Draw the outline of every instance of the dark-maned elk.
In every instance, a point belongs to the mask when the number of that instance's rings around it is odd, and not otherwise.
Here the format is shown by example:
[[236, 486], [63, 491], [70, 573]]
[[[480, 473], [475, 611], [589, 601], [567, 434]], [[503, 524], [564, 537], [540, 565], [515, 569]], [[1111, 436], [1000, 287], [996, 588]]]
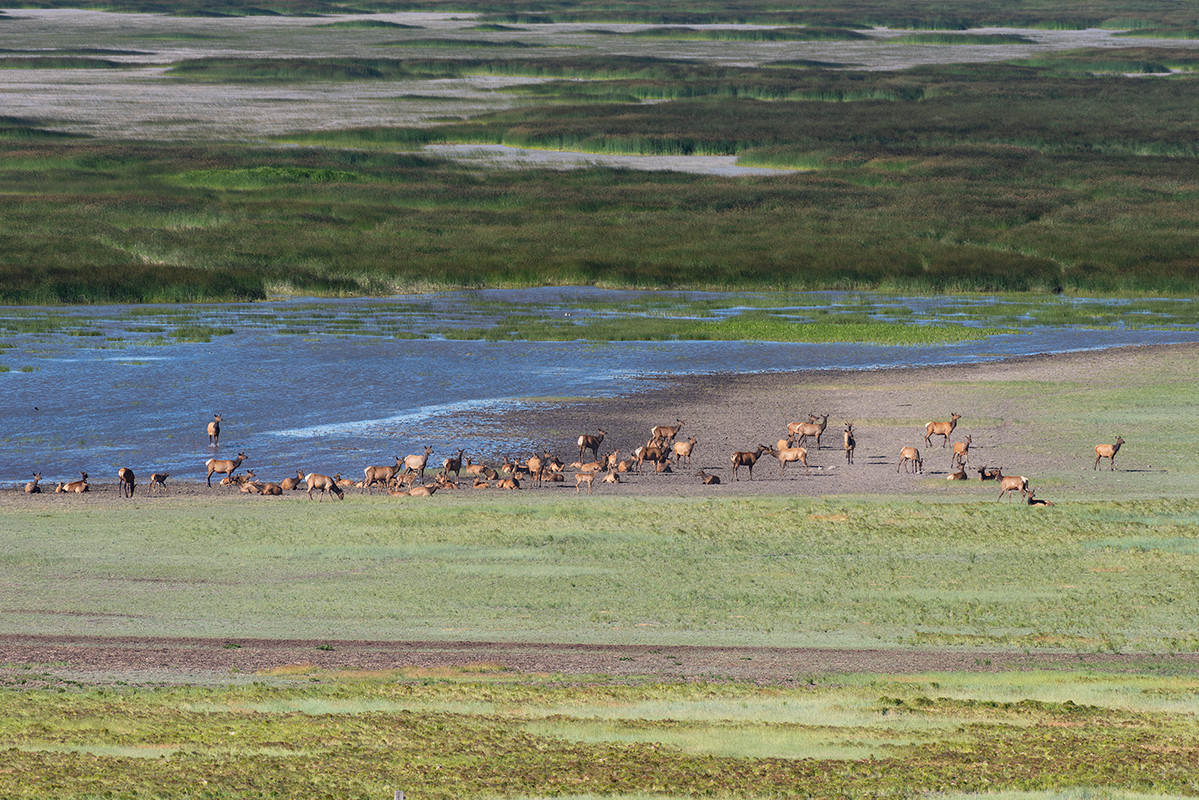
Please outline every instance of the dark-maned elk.
[[240, 466], [243, 461], [247, 460], [247, 455], [243, 452], [239, 452], [238, 456], [233, 460], [227, 460], [209, 459], [205, 462], [207, 470], [207, 485], [211, 487], [211, 477], [214, 473], [226, 475], [228, 477], [232, 477], [232, 473]]
[[1101, 444], [1095, 446], [1096, 459], [1093, 466], [1093, 470], [1097, 469], [1099, 463], [1102, 458], [1106, 457], [1110, 459], [1110, 469], [1114, 471], [1114, 458], [1124, 441], [1121, 437], [1117, 437], [1115, 444]]
[[719, 476], [707, 473], [701, 469], [695, 474], [702, 479], [701, 480], [704, 485], [717, 485], [721, 483]]
[[603, 429], [598, 429], [595, 436], [584, 434], [578, 438], [579, 461], [582, 461], [585, 450], [591, 450], [595, 459], [599, 459], [598, 450], [604, 440], [606, 433]]
[[930, 437], [933, 435], [943, 435], [943, 447], [946, 446], [953, 431], [957, 423], [961, 416], [955, 413], [951, 413], [951, 419], [946, 422], [939, 422], [931, 421], [926, 424], [926, 433], [924, 440], [926, 445], [930, 445]]
[[33, 480], [25, 485], [24, 490], [26, 494], [31, 494], [42, 493], [42, 491], [38, 484], [42, 476], [41, 472], [33, 474]]
[[456, 478], [459, 477], [463, 466], [462, 461], [464, 449], [459, 449], [456, 456], [449, 457], [443, 460], [443, 475], [447, 476], [452, 472]]
[[1055, 506], [1053, 502], [1035, 497], [1035, 490], [1030, 488], [1027, 497], [1027, 503], [1031, 506]]
[[132, 498], [134, 494], [136, 483], [134, 472], [130, 469], [125, 467], [119, 469], [118, 474], [118, 487], [122, 497]]
[[220, 423], [222, 420], [221, 414], [214, 414], [214, 420], [208, 423], [207, 429], [210, 445], [214, 447], [218, 446], [220, 431]]
[[743, 466], [747, 468], [749, 473], [749, 480], [752, 480], [752, 470], [757, 461], [763, 453], [773, 452], [772, 448], [765, 445], [760, 444], [754, 452], [741, 451], [735, 452], [730, 456], [730, 461], [734, 480], [739, 480], [738, 475], [738, 469]]

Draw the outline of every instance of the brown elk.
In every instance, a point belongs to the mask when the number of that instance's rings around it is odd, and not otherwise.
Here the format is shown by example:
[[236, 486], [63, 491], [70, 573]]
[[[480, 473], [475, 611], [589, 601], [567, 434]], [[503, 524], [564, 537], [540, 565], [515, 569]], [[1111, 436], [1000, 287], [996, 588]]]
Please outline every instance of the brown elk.
[[853, 427], [852, 422], [846, 421], [844, 432], [844, 448], [847, 460], [847, 464], [853, 464], [853, 455], [856, 445], [856, 441], [853, 434]]
[[464, 458], [459, 474], [469, 476], [477, 476], [482, 475], [487, 468], [483, 463], [474, 464], [470, 458]]
[[160, 490], [165, 491], [166, 487], [165, 486], [166, 479], [170, 476], [170, 473], [163, 472], [161, 473], [153, 473], [150, 477], [150, 482], [148, 486], [148, 491], [153, 489], [157, 486]]
[[88, 482], [87, 484], [88, 473], [81, 472], [81, 479], [76, 481], [72, 481], [64, 484], [60, 482], [59, 487], [61, 488], [56, 488], [56, 494], [60, 491], [64, 493], [83, 493], [91, 491]]
[[315, 473], [309, 473], [304, 476], [304, 481], [307, 486], [307, 496], [311, 501], [313, 490], [321, 490], [321, 500], [322, 502], [326, 494], [333, 495], [340, 499], [344, 499], [344, 491], [338, 486], [334, 477]]
[[946, 479], [951, 481], [958, 480], [968, 480], [968, 476], [963, 467], [959, 467], [957, 471], [948, 474]]
[[745, 466], [748, 470], [749, 476], [749, 480], [752, 481], [752, 470], [757, 461], [763, 453], [774, 452], [771, 448], [765, 445], [759, 444], [756, 450], [751, 452], [743, 451], [734, 452], [730, 457], [730, 461], [734, 480], [739, 480], [738, 475], [738, 468]]
[[951, 467], [956, 466], [965, 467], [968, 457], [968, 453], [972, 438], [969, 434], [964, 441], [954, 443], [953, 448], [953, 453], [951, 457]]
[[997, 480], [1002, 477], [1002, 468], [988, 469], [985, 465], [977, 469], [980, 481]]
[[132, 498], [134, 494], [136, 483], [134, 472], [130, 468], [121, 467], [118, 472], [118, 487], [122, 497]]
[[1093, 466], [1093, 470], [1097, 469], [1099, 463], [1102, 458], [1106, 457], [1110, 459], [1110, 469], [1114, 471], [1114, 459], [1124, 441], [1121, 437], [1117, 437], [1115, 444], [1101, 444], [1095, 446], [1096, 459]]
[[281, 483], [281, 489], [285, 491], [290, 491], [297, 490], [300, 484], [304, 482], [304, 475], [298, 469], [295, 478], [289, 477], [284, 479]]
[[946, 446], [953, 431], [957, 423], [961, 416], [955, 413], [951, 413], [951, 419], [946, 422], [939, 422], [931, 421], [926, 424], [926, 433], [924, 440], [926, 445], [930, 445], [930, 437], [933, 435], [943, 435], [943, 447]]
[[530, 478], [530, 482], [541, 484], [544, 478], [545, 461], [549, 459], [544, 459], [534, 454], [527, 460], [526, 465]]
[[668, 461], [669, 455], [667, 450], [664, 444], [659, 444], [651, 443], [637, 449], [633, 454], [637, 473], [641, 475], [644, 462], [649, 461], [656, 465]]
[[443, 466], [442, 474], [447, 476], [452, 472], [456, 478], [460, 476], [462, 465], [464, 449], [459, 449], [456, 456], [449, 457], [443, 460], [442, 468]]
[[606, 433], [603, 429], [598, 429], [595, 436], [585, 434], [580, 436], [577, 441], [579, 453], [579, 460], [581, 461], [586, 450], [591, 450], [594, 458], [598, 460], [598, 449], [604, 440]]
[[364, 476], [363, 485], [364, 491], [369, 491], [372, 486], [379, 484], [385, 489], [389, 483], [405, 466], [405, 461], [396, 455], [394, 465], [370, 466], [364, 468]]
[[684, 424], [682, 420], [676, 418], [677, 425], [671, 426], [659, 425], [651, 427], [651, 438], [655, 440], [659, 438], [671, 442], [673, 442], [677, 434]]
[[1054, 506], [1055, 504], [1050, 501], [1042, 499], [1037, 499], [1035, 496], [1035, 490], [1030, 489], [1027, 495], [1027, 504], [1031, 506]]
[[581, 486], [585, 483], [588, 487], [589, 494], [593, 493], [593, 485], [597, 472], [580, 472], [576, 474], [576, 495], [580, 492]]
[[909, 463], [909, 471], [914, 472], [918, 471], [922, 474], [923, 470], [922, 460], [918, 449], [914, 447], [908, 446], [901, 449], [900, 454], [901, 458], [897, 467], [897, 473], [905, 463]]
[[510, 477], [508, 478], [497, 481], [495, 485], [497, 489], [512, 490], [520, 490], [520, 484], [518, 479], [514, 477]]
[[688, 438], [686, 442], [675, 442], [673, 445], [673, 451], [676, 465], [680, 464], [683, 459], [686, 459], [689, 468], [693, 449], [697, 442], [694, 436]]
[[218, 446], [220, 431], [220, 423], [222, 420], [221, 414], [214, 414], [214, 420], [208, 423], [207, 429], [210, 445], [214, 447]]
[[1001, 500], [1004, 495], [1019, 490], [1022, 497], [1026, 497], [1028, 493], [1028, 483], [1027, 478], [1020, 476], [1001, 476], [1000, 481], [1001, 491], [997, 500]]
[[247, 455], [243, 452], [239, 452], [238, 456], [233, 460], [228, 460], [208, 459], [205, 463], [208, 471], [207, 476], [207, 484], [211, 487], [211, 477], [214, 473], [226, 475], [228, 477], [232, 477], [232, 473], [240, 466], [243, 461], [247, 460]]
[[805, 474], [811, 474], [807, 460], [807, 452], [805, 448], [801, 447], [794, 447], [768, 451], [778, 458], [781, 466], [780, 476], [785, 474], [786, 463], [799, 462], [805, 466]]
[[821, 416], [810, 414], [811, 421], [806, 423], [792, 423], [788, 425], [788, 431], [793, 437], [797, 437], [796, 446], [802, 445], [809, 436], [815, 438], [818, 451], [820, 447], [820, 440], [827, 426], [829, 415]]
[[705, 485], [715, 485], [720, 484], [720, 479], [717, 475], [705, 473], [701, 468], [696, 474], [696, 476], [701, 478], [702, 483]]
[[261, 485], [261, 494], [272, 496], [281, 496], [283, 493], [283, 489], [281, 485], [273, 483], [266, 483]]
[[607, 484], [620, 484], [620, 479], [618, 474], [614, 472], [609, 472], [604, 477], [601, 482]]
[[490, 488], [490, 484], [487, 480], [483, 480], [481, 477], [476, 477], [472, 485], [472, 488], [477, 489], [481, 489]]
[[403, 461], [405, 472], [409, 472], [416, 473], [422, 481], [427, 464], [428, 458], [434, 451], [433, 446], [425, 446], [423, 454], [406, 456]]
[[423, 484], [415, 486], [408, 490], [408, 495], [416, 497], [426, 497], [431, 496], [441, 487], [437, 484], [426, 485]]
[[24, 490], [26, 494], [33, 494], [42, 493], [42, 491], [38, 484], [43, 474], [39, 473], [34, 473], [33, 480], [25, 485]]

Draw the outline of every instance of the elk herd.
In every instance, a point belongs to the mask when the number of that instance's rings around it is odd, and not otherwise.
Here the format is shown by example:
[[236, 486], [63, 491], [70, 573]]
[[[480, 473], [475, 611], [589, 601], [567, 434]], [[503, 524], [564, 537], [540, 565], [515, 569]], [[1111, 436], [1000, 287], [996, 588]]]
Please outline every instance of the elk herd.
[[[519, 461], [506, 456], [496, 468], [470, 459], [462, 448], [444, 459], [429, 483], [424, 480], [434, 448], [426, 445], [420, 453], [395, 457], [392, 464], [365, 466], [362, 480], [300, 470], [276, 483], [257, 480], [253, 469], [234, 475], [249, 458], [243, 450], [233, 459], [209, 458], [205, 463], [207, 486], [211, 486], [212, 475], [221, 475], [220, 486], [237, 486], [242, 493], [275, 496], [304, 489], [308, 499], [343, 498], [353, 488], [368, 494], [378, 489], [394, 496], [430, 496], [438, 491], [462, 488], [516, 490], [527, 487], [566, 483], [566, 469], [573, 469], [575, 493], [594, 492], [594, 483], [620, 484], [622, 474], [643, 475], [648, 464], [656, 475], [689, 469], [698, 441], [689, 431], [686, 440], [679, 437], [686, 423], [677, 418], [674, 425], [652, 425], [649, 439], [622, 458], [619, 450], [603, 448], [609, 434], [602, 428], [576, 438], [578, 460], [567, 466], [548, 449]], [[729, 456], [730, 476], [739, 482], [743, 470], [747, 480], [752, 481], [754, 468], [764, 455], [779, 461], [779, 477], [785, 476], [787, 464], [802, 464], [806, 475], [810, 475], [808, 441], [818, 452], [831, 415], [810, 413], [806, 421], [787, 423], [785, 436], [773, 446], [758, 444], [754, 449], [734, 452]], [[971, 453], [972, 435], [951, 441], [961, 415], [952, 412], [948, 421], [928, 421], [922, 441], [930, 447], [932, 437], [941, 436], [941, 447], [950, 449], [948, 480], [968, 480], [966, 469]], [[1052, 506], [1053, 502], [1037, 498], [1026, 476], [1004, 475], [1001, 468], [975, 467], [979, 481], [998, 481], [999, 501], [1016, 493], [1031, 506]], [[924, 459], [915, 445], [901, 447], [896, 473], [924, 474]], [[1094, 471], [1106, 457], [1111, 471], [1124, 440], [1117, 436], [1114, 444], [1095, 445]], [[853, 466], [856, 441], [853, 421], [845, 421], [841, 439], [847, 466]], [[134, 471], [121, 467], [116, 477], [121, 497], [133, 498], [137, 483]], [[81, 479], [56, 484], [54, 493], [89, 493], [88, 473], [81, 472]], [[207, 427], [210, 447], [218, 447], [222, 416], [217, 413]], [[167, 471], [150, 474], [147, 491], [166, 492]], [[705, 486], [720, 485], [720, 477], [700, 469], [693, 475]], [[24, 487], [25, 494], [41, 494], [40, 471]]]

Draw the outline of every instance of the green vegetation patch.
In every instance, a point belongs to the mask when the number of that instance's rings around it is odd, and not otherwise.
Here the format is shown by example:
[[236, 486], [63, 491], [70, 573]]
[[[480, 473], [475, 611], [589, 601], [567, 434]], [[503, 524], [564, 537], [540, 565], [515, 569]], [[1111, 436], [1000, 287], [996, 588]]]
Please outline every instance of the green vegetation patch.
[[177, 184], [190, 187], [227, 190], [252, 190], [299, 184], [357, 183], [365, 177], [360, 173], [325, 168], [279, 167], [263, 166], [243, 169], [209, 170], [199, 170], [182, 174], [173, 179]]
[[138, 69], [147, 65], [137, 63], [98, 58], [61, 55], [46, 55], [33, 57], [0, 57], [0, 69]]
[[815, 27], [762, 29], [711, 28], [705, 29], [682, 27], [658, 27], [625, 32], [603, 31], [597, 32], [639, 38], [708, 41], [737, 41], [760, 42], [791, 41], [853, 41], [868, 40], [872, 38], [858, 31], [844, 28]]
[[419, 38], [417, 39], [400, 40], [385, 43], [390, 46], [444, 49], [480, 49], [484, 48], [513, 49], [519, 49], [540, 48], [550, 46], [544, 44], [507, 40], [468, 39], [458, 38]]
[[952, 45], [998, 45], [1033, 44], [1034, 40], [1018, 34], [939, 33], [930, 32], [908, 34], [898, 37], [885, 40], [889, 43], [906, 44]]
[[331, 29], [403, 29], [420, 30], [422, 26], [375, 19], [355, 19], [353, 20], [343, 20], [329, 23], [325, 23], [313, 26], [314, 28]]

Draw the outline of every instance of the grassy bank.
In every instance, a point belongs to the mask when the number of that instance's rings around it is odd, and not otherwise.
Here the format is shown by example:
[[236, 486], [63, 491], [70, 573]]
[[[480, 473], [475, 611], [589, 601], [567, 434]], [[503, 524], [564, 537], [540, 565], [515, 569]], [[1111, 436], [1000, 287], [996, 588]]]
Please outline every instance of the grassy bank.
[[153, 635], [518, 640], [863, 646], [909, 644], [962, 644], [1006, 648], [1048, 647], [1082, 651], [1195, 651], [1199, 646], [1192, 623], [1199, 608], [1187, 578], [1199, 563], [1199, 511], [1192, 500], [1072, 504], [1048, 510], [996, 503], [989, 489], [985, 501], [938, 503], [775, 498], [731, 499], [605, 498], [437, 496], [435, 503], [354, 496], [339, 504], [232, 497], [140, 500], [135, 504], [9, 505], [0, 517], [5, 626], [11, 632]]
[[[1194, 678], [1107, 676], [1089, 673], [885, 676], [811, 676], [801, 689], [699, 684], [602, 685], [602, 680], [518, 679], [480, 669], [362, 674], [321, 672], [296, 665], [238, 687], [145, 689], [64, 685], [0, 692], [0, 739], [6, 747], [0, 790], [8, 798], [76, 798], [135, 794], [140, 797], [390, 797], [396, 790], [426, 798], [565, 797], [776, 797], [782, 795], [861, 797], [1032, 791], [1024, 800], [1079, 797], [1184, 796], [1194, 792], [1193, 765], [1198, 752]], [[47, 686], [36, 670], [26, 676], [30, 685]]]

